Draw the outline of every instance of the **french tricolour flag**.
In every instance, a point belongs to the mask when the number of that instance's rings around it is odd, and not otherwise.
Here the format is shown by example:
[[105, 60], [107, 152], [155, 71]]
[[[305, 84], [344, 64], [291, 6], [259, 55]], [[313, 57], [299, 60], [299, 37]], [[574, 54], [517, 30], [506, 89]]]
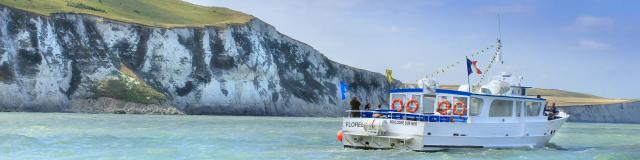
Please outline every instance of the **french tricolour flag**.
[[[468, 75], [469, 75], [474, 72], [475, 69], [475, 73], [479, 75], [483, 73], [481, 71], [477, 66], [477, 62], [479, 61], [471, 61], [470, 59], [466, 58], [467, 63], [467, 67]], [[472, 68], [473, 66], [473, 70]]]

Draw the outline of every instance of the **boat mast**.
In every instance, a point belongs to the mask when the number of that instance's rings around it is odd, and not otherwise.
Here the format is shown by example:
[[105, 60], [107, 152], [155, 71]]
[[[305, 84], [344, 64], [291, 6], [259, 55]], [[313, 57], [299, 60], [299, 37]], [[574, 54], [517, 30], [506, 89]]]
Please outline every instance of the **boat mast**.
[[501, 18], [499, 12], [497, 16], [498, 20], [498, 30], [499, 34], [497, 40], [497, 51], [498, 57], [501, 63], [501, 64], [505, 64], [504, 63], [501, 52], [501, 41], [502, 37], [501, 26]]

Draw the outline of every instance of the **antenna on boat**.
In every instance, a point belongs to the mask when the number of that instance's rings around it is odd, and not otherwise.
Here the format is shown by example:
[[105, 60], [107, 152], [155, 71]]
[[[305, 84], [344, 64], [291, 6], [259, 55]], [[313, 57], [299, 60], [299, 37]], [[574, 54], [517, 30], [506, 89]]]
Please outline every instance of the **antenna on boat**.
[[504, 64], [504, 62], [502, 56], [502, 50], [501, 52], [502, 46], [501, 40], [502, 38], [501, 23], [501, 19], [500, 14], [497, 14], [498, 26], [498, 35], [495, 54], [494, 54], [486, 68], [483, 73], [476, 85], [476, 86], [480, 86], [484, 81], [486, 77], [493, 65], [495, 61], [500, 61], [500, 64]]
[[[481, 54], [486, 52], [484, 51], [488, 51], [493, 48], [497, 49], [491, 60], [487, 68], [483, 73], [488, 73], [489, 70], [494, 62], [499, 60], [503, 65], [504, 63], [501, 56], [501, 41], [502, 37], [501, 26], [501, 19], [499, 14], [497, 15], [498, 21], [498, 30], [499, 34], [497, 38], [497, 42], [495, 45], [491, 45], [487, 47], [482, 49], [478, 52], [476, 52], [470, 55], [470, 58], [475, 59]], [[430, 79], [434, 78], [439, 75], [439, 74], [444, 73], [450, 69], [454, 68], [454, 66], [461, 64], [466, 64], [461, 60], [446, 66], [440, 69], [438, 69], [431, 73], [432, 74], [425, 75], [423, 79]], [[478, 85], [484, 80], [485, 74], [481, 74], [483, 75], [478, 83]], [[471, 86], [468, 87], [471, 89]], [[468, 56], [467, 59], [469, 58]]]
[[498, 29], [499, 35], [498, 39], [499, 41], [502, 37], [501, 26], [501, 20], [499, 12], [497, 15], [498, 21]]

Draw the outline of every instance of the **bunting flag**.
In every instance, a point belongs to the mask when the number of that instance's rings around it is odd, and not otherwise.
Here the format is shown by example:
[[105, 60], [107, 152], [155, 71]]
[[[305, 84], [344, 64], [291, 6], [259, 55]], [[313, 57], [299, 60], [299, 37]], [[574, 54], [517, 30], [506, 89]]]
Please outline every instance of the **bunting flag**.
[[496, 52], [497, 58], [497, 60], [500, 61], [501, 64], [505, 64], [504, 63], [502, 56], [502, 53], [499, 51]]
[[499, 39], [498, 38], [497, 47], [498, 45], [496, 55], [499, 62], [500, 60], [501, 64], [505, 64], [504, 63], [501, 51], [501, 40]]
[[342, 100], [346, 100], [347, 99], [347, 95], [346, 93], [349, 87], [350, 86], [346, 84], [341, 81], [340, 83], [340, 87], [341, 95]]
[[[487, 74], [482, 73], [488, 73], [494, 63], [499, 61], [502, 64], [504, 64], [503, 57], [501, 49], [502, 45], [500, 39], [498, 39], [497, 43], [481, 49], [480, 51], [471, 54], [470, 60], [468, 56], [466, 59], [468, 76], [469, 75], [474, 72], [480, 76], [480, 80], [478, 81], [478, 85], [484, 81]], [[477, 66], [478, 61], [471, 61], [471, 59], [478, 59], [481, 54], [487, 54], [490, 53], [494, 53], [491, 59], [488, 63], [484, 70], [482, 70]], [[450, 65], [446, 65], [445, 67], [438, 69], [431, 73], [427, 78], [436, 78], [439, 74], [447, 72], [451, 69], [456, 68], [455, 66], [458, 64], [462, 64], [464, 60], [460, 60]], [[495, 52], [491, 52], [490, 49], [495, 49]], [[387, 71], [388, 76], [391, 74]]]

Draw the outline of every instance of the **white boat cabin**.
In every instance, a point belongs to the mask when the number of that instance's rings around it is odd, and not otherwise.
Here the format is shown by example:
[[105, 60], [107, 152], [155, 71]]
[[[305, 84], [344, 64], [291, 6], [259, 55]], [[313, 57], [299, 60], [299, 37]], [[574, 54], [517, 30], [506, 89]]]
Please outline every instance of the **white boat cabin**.
[[[547, 114], [544, 114], [545, 103], [545, 99], [528, 97], [526, 95], [526, 91], [527, 87], [511, 86], [506, 94], [500, 95], [467, 92], [463, 91], [465, 86], [461, 86], [459, 90], [436, 89], [408, 88], [394, 89], [390, 90], [390, 101], [388, 110], [379, 110], [372, 112], [361, 112], [361, 117], [365, 118], [369, 117], [382, 118], [401, 119], [431, 122], [477, 123], [498, 123], [502, 122], [507, 123], [543, 122], [548, 120]], [[491, 92], [485, 89], [485, 93]], [[481, 91], [486, 88], [482, 88]]]

